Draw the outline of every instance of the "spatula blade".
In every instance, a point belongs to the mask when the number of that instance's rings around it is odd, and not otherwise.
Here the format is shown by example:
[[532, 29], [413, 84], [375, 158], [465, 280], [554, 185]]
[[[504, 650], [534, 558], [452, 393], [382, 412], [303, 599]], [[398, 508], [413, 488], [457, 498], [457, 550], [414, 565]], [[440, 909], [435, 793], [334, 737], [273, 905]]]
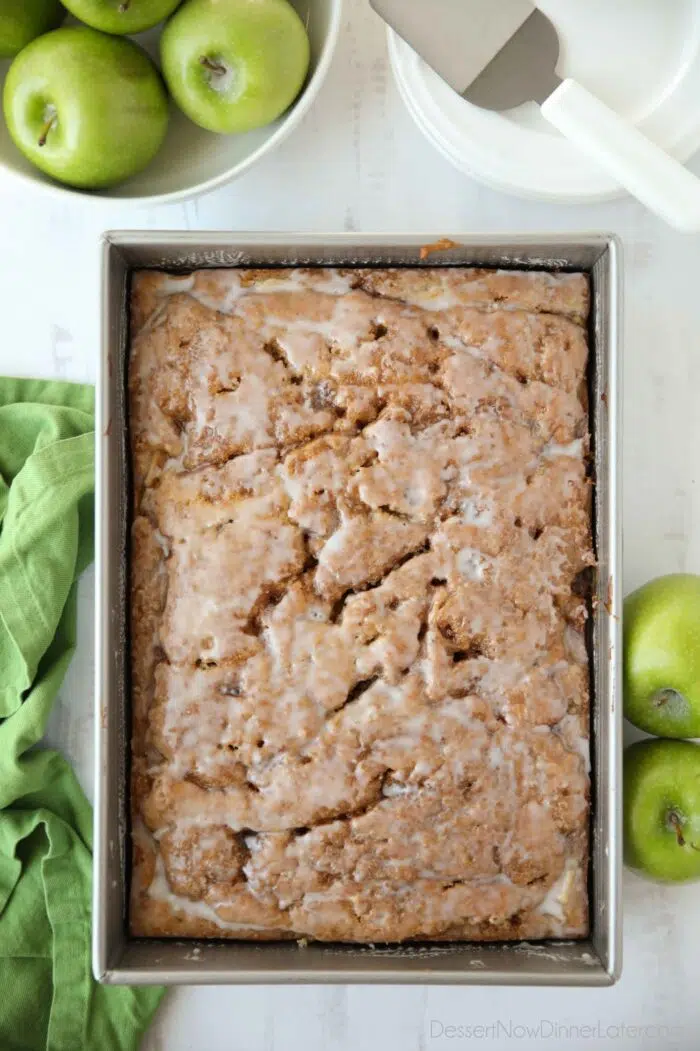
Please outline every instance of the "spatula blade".
[[562, 83], [556, 72], [560, 48], [557, 30], [550, 20], [539, 10], [535, 10], [462, 94], [469, 102], [480, 107], [496, 111], [505, 111], [530, 101], [541, 103]]
[[535, 10], [530, 0], [369, 0], [375, 10], [454, 90], [461, 95], [486, 67]]

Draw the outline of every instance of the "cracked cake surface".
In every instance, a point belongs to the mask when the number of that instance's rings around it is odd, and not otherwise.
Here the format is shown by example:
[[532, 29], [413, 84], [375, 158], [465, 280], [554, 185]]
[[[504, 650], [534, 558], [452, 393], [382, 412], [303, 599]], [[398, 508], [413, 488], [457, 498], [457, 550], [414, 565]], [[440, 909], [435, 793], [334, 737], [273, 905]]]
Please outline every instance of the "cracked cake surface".
[[416, 939], [500, 940], [584, 936], [588, 931], [589, 705], [586, 569], [593, 564], [587, 392], [588, 283], [584, 275], [424, 267], [417, 269], [207, 270], [184, 276], [139, 271], [132, 284], [129, 407], [134, 509], [131, 540], [132, 782], [133, 872], [129, 924], [136, 935], [389, 942]]

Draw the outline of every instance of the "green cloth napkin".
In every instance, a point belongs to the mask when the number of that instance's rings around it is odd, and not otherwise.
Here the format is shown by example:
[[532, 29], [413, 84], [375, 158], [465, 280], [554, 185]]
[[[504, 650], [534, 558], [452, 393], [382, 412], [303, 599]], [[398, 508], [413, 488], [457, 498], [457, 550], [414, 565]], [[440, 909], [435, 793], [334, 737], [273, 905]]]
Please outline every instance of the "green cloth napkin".
[[93, 557], [94, 410], [92, 388], [56, 382], [0, 379], [0, 1049], [13, 1051], [134, 1051], [162, 995], [162, 990], [99, 986], [91, 975], [91, 809], [70, 766], [57, 752], [33, 748], [43, 735], [51, 708], [74, 650], [76, 638], [76, 580]]

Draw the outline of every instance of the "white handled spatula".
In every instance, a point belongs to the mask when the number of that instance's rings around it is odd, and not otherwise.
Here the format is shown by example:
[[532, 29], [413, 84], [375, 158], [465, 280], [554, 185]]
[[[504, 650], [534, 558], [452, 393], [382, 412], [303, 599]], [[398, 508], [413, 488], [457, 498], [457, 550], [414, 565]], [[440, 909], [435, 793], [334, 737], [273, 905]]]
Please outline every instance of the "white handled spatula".
[[375, 9], [446, 82], [469, 102], [487, 109], [505, 110], [533, 100], [539, 103], [544, 117], [652, 211], [674, 227], [689, 232], [700, 232], [700, 181], [692, 173], [577, 82], [558, 77], [559, 42], [555, 26], [528, 0], [370, 0]]

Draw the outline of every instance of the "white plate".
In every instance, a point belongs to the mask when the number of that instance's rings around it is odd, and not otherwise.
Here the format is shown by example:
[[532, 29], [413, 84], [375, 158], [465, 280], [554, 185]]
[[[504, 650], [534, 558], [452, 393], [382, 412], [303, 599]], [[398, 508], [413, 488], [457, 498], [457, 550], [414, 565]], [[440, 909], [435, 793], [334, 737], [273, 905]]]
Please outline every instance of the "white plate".
[[[559, 31], [561, 46], [559, 74], [575, 77], [683, 163], [700, 147], [700, 0], [540, 0], [537, 5], [551, 18]], [[546, 122], [533, 102], [503, 114], [481, 110], [460, 98], [390, 29], [388, 50], [400, 94], [422, 132], [454, 165], [476, 179], [502, 191], [533, 198], [576, 201], [605, 199], [625, 193], [622, 187]]]

